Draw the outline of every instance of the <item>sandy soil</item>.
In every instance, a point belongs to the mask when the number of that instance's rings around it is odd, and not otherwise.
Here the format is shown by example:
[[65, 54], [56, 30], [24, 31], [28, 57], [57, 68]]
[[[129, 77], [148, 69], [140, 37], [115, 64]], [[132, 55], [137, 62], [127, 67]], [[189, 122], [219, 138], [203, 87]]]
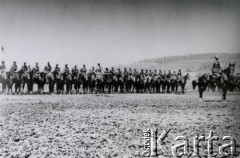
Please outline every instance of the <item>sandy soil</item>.
[[[142, 129], [153, 128], [157, 128], [161, 131], [165, 129], [172, 129], [164, 142], [168, 148], [178, 143], [174, 140], [177, 135], [183, 135], [189, 138], [190, 148], [192, 148], [192, 136], [208, 135], [211, 129], [221, 140], [224, 135], [229, 135], [235, 138], [237, 143], [237, 149], [239, 152], [240, 134], [240, 116], [239, 93], [232, 93], [227, 96], [227, 102], [221, 102], [221, 94], [217, 92], [214, 93], [210, 92], [205, 93], [204, 103], [199, 102], [197, 92], [189, 92], [185, 95], [163, 94], [139, 94], [92, 95], [0, 95], [0, 157], [85, 157], [118, 157], [122, 158], [133, 157], [140, 157], [143, 150], [142, 133]], [[203, 143], [200, 152], [205, 154], [206, 144]], [[223, 142], [219, 141], [214, 146], [220, 146]], [[218, 148], [213, 149], [218, 151]]]

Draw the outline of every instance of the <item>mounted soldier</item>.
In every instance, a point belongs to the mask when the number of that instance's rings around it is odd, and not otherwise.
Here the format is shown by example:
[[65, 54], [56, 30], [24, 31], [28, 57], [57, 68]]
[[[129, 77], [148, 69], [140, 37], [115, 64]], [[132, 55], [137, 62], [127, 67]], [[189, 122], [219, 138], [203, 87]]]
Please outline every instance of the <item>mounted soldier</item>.
[[13, 64], [10, 69], [11, 74], [11, 78], [14, 78], [16, 75], [18, 69], [16, 63], [16, 61], [14, 61]]
[[158, 75], [156, 68], [152, 74], [152, 76], [156, 79]]
[[34, 66], [32, 70], [34, 74], [39, 73], [39, 67], [37, 61], [35, 67]]
[[89, 70], [89, 74], [94, 75], [96, 75], [95, 70], [95, 68], [93, 66], [92, 69]]
[[136, 77], [139, 73], [138, 72], [136, 69], [137, 68], [134, 68], [133, 75], [134, 76]]
[[5, 62], [3, 60], [2, 63], [0, 66], [0, 74], [2, 77], [2, 75], [6, 70]]
[[48, 62], [46, 66], [44, 68], [45, 73], [47, 74], [51, 72], [52, 68], [50, 64], [50, 62]]
[[78, 68], [77, 70], [77, 65], [75, 65], [75, 66], [72, 70], [72, 74], [73, 76], [77, 76], [79, 73]]
[[53, 75], [51, 71], [52, 69], [51, 64], [50, 66], [50, 62], [49, 61], [45, 67], [44, 66], [44, 71], [46, 74], [46, 83], [49, 83], [49, 78], [53, 79]]
[[30, 65], [28, 65], [27, 68], [26, 72], [29, 73], [32, 71]]
[[17, 70], [17, 68], [16, 61], [14, 61], [12, 66], [11, 67], [10, 71], [12, 72], [16, 72]]
[[110, 71], [111, 76], [117, 75], [116, 74], [114, 67], [112, 67]]
[[128, 75], [131, 76], [132, 76], [133, 73], [131, 68], [129, 68]]
[[177, 75], [178, 82], [179, 81], [181, 81], [183, 77], [182, 74], [181, 69], [179, 69]]
[[63, 72], [66, 76], [67, 75], [71, 72], [70, 71], [68, 67], [68, 64], [65, 64], [65, 67]]
[[102, 68], [100, 64], [100, 63], [97, 64], [96, 75], [98, 76], [102, 74]]
[[125, 67], [123, 73], [124, 77], [127, 77], [128, 75], [127, 67], [126, 69]]
[[87, 72], [86, 65], [84, 63], [83, 68], [82, 67], [80, 71], [82, 74], [86, 74]]
[[171, 78], [175, 80], [176, 78], [177, 80], [177, 75], [174, 70], [171, 76]]
[[54, 73], [59, 74], [60, 74], [60, 69], [57, 63], [54, 70]]
[[162, 72], [163, 71], [159, 70], [157, 75], [159, 76], [157, 77], [162, 77]]
[[220, 77], [221, 69], [220, 65], [219, 58], [215, 56], [215, 58], [214, 56], [215, 60], [212, 67], [212, 72], [213, 76], [218, 77], [216, 78]]
[[24, 74], [27, 70], [27, 66], [25, 61], [23, 65], [21, 68], [21, 69]]
[[167, 74], [166, 75], [166, 70], [164, 70], [161, 76], [164, 80], [165, 79]]
[[109, 78], [108, 77], [110, 73], [108, 69], [109, 68], [105, 68], [105, 70], [103, 74], [105, 78]]
[[144, 76], [146, 77], [144, 78], [149, 78], [149, 75], [148, 70], [145, 70]]
[[122, 72], [120, 68], [118, 68], [118, 70], [116, 74], [118, 79], [122, 77]]
[[166, 75], [166, 79], [169, 81], [170, 80], [172, 75], [170, 69]]
[[152, 77], [153, 75], [151, 68], [149, 71], [149, 77]]

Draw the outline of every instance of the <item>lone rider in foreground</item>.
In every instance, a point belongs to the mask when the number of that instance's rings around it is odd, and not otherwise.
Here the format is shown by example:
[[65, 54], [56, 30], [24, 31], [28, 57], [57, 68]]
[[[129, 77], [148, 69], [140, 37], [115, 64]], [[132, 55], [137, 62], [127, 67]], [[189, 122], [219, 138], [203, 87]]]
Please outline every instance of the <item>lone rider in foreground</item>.
[[216, 76], [217, 78], [220, 77], [221, 69], [219, 59], [218, 61], [219, 58], [215, 56], [215, 60], [213, 64], [212, 71], [213, 76]]

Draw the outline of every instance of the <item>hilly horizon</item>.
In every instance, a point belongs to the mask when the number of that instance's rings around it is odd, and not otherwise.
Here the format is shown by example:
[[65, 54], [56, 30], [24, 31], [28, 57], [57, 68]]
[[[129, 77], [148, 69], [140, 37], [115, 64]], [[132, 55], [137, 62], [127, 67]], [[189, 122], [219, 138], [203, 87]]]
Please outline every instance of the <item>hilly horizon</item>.
[[235, 73], [240, 73], [240, 53], [236, 53], [232, 54], [228, 53], [207, 53], [203, 54], [191, 54], [180, 56], [172, 56], [164, 57], [149, 59], [142, 60], [125, 65], [121, 65], [119, 66], [120, 68], [127, 67], [135, 68], [139, 70], [140, 69], [155, 69], [160, 70], [158, 69], [165, 70], [169, 70], [173, 71], [173, 70], [177, 71], [178, 69], [182, 69], [182, 72], [210, 72], [211, 70], [212, 65], [214, 61], [214, 56], [220, 57], [219, 58], [219, 59], [221, 66], [222, 70], [223, 69], [227, 68], [229, 63], [234, 63], [236, 64], [235, 69]]

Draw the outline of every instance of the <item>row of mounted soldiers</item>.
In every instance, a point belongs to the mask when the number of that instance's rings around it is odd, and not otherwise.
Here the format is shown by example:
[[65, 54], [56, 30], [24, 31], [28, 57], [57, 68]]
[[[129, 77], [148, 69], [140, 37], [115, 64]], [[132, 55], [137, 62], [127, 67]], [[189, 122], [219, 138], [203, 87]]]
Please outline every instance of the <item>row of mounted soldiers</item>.
[[[97, 64], [97, 68], [93, 67], [87, 72], [86, 65], [82, 65], [84, 66], [80, 69], [77, 68], [77, 65], [74, 66], [74, 68], [72, 68], [71, 73], [68, 66], [68, 64], [65, 64], [65, 67], [62, 73], [67, 74], [72, 73], [70, 74], [75, 75], [76, 75], [80, 73], [97, 73], [95, 74], [101, 73], [104, 75], [112, 74], [119, 75], [135, 75], [139, 74], [143, 76], [148, 76], [152, 77], [163, 76], [170, 79], [173, 76], [177, 77], [179, 79], [183, 78], [182, 73], [180, 68], [177, 73], [174, 71], [171, 73], [170, 69], [168, 72], [159, 70], [158, 73], [156, 69], [152, 71], [151, 69], [149, 70], [145, 70], [145, 72], [142, 68], [140, 72], [138, 72], [138, 70], [134, 68], [133, 71], [130, 67], [127, 71], [127, 67], [126, 69], [125, 67], [123, 73], [122, 70], [118, 68], [117, 71], [116, 71], [113, 66], [110, 70], [107, 68], [103, 69], [99, 63]], [[34, 74], [40, 72], [40, 69], [38, 64], [36, 61], [36, 65], [31, 69], [31, 67], [29, 64], [27, 67], [26, 62], [24, 62], [20, 70], [21, 70], [24, 72], [31, 72], [31, 70]], [[48, 62], [46, 66], [44, 68], [44, 72], [48, 73], [52, 72], [52, 67], [50, 64], [50, 62]], [[14, 73], [18, 72], [18, 68], [16, 63], [14, 60], [13, 64], [10, 69], [11, 72]], [[2, 61], [2, 65], [0, 65], [0, 70], [1, 72], [6, 71], [5, 63], [6, 62]], [[60, 74], [61, 72], [60, 68], [58, 64], [57, 63], [53, 71], [54, 72], [56, 72]]]
[[[14, 78], [21, 73], [21, 78], [26, 78], [22, 81], [23, 87], [25, 83], [30, 87], [32, 86], [28, 84], [30, 80], [32, 84], [36, 83], [40, 89], [44, 87], [43, 85], [47, 83], [49, 84], [49, 91], [53, 93], [53, 88], [55, 83], [57, 86], [57, 92], [60, 93], [59, 88], [61, 86], [60, 91], [64, 91], [64, 83], [66, 86], [66, 92], [71, 93], [72, 85], [77, 93], [82, 85], [83, 93], [93, 92], [100, 92], [104, 93], [105, 89], [107, 89], [108, 93], [114, 92], [117, 93], [120, 91], [121, 93], [128, 92], [138, 92], [136, 93], [145, 92], [151, 92], [153, 93], [160, 92], [160, 87], [162, 84], [162, 92], [170, 92], [170, 87], [172, 93], [175, 87], [175, 91], [177, 91], [178, 83], [180, 83], [185, 86], [186, 80], [189, 76], [183, 76], [180, 68], [177, 73], [174, 70], [172, 74], [170, 70], [168, 72], [159, 70], [145, 70], [141, 69], [140, 71], [136, 70], [138, 69], [124, 68], [123, 72], [119, 67], [116, 71], [113, 66], [111, 69], [105, 68], [104, 71], [99, 62], [96, 67], [97, 68], [93, 67], [87, 71], [85, 64], [80, 70], [76, 64], [71, 70], [68, 68], [68, 64], [66, 64], [63, 71], [61, 71], [58, 63], [53, 70], [49, 61], [42, 72], [40, 71], [38, 63], [31, 69], [31, 67], [26, 65], [25, 61], [19, 71], [15, 61], [9, 70], [10, 80]], [[1, 74], [6, 71], [5, 63], [3, 60], [0, 66]], [[46, 82], [42, 84], [41, 80], [46, 78]], [[28, 74], [32, 74], [31, 80], [27, 79], [30, 75]], [[175, 83], [169, 83], [173, 81]], [[81, 80], [79, 82], [78, 78]], [[65, 82], [60, 82], [63, 80]]]

